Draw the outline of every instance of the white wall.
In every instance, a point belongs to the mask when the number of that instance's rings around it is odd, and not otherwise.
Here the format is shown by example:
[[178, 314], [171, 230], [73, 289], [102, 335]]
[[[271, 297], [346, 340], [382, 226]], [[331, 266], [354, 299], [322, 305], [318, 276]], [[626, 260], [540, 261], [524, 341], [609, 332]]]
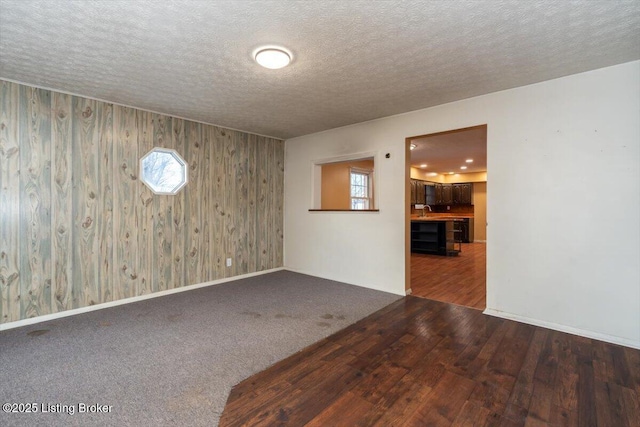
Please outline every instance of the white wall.
[[[404, 291], [404, 138], [488, 123], [488, 169], [491, 179], [488, 188], [487, 234], [487, 313], [499, 315], [640, 348], [640, 61], [629, 63], [404, 114], [297, 138], [286, 141], [285, 168], [285, 268], [403, 295]], [[380, 153], [376, 165], [380, 213], [310, 213], [312, 164], [317, 159], [373, 151]], [[390, 159], [383, 158], [386, 152], [392, 153]]]

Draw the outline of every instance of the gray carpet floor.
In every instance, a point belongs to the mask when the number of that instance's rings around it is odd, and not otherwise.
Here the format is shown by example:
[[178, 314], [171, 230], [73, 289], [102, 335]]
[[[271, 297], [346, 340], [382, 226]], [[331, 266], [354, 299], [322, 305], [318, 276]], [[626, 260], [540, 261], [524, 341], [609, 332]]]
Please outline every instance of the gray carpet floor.
[[[21, 414], [0, 412], [0, 426], [66, 426], [109, 425], [163, 426], [167, 425], [216, 426], [231, 388], [240, 381], [286, 357], [397, 300], [398, 296], [286, 271], [269, 274], [97, 311], [30, 326], [0, 332], [0, 403], [28, 404], [39, 412]], [[94, 409], [96, 404], [112, 406], [109, 413], [79, 412]]]

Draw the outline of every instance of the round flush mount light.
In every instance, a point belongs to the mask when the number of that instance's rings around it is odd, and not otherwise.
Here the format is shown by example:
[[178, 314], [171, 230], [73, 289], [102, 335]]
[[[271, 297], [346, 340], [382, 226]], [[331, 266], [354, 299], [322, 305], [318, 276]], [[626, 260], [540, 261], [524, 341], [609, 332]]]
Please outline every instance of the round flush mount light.
[[462, 170], [466, 170], [467, 168], [467, 166], [461, 166], [460, 169]]
[[415, 150], [413, 149], [417, 148], [417, 145], [413, 143], [411, 143], [410, 146], [410, 150]]
[[466, 159], [466, 163], [472, 163], [473, 161], [473, 159]]
[[426, 168], [427, 166], [427, 164], [421, 164], [420, 167], [422, 168]]
[[264, 47], [257, 50], [254, 55], [255, 61], [260, 65], [266, 68], [273, 69], [279, 69], [287, 66], [291, 61], [291, 54], [283, 48], [277, 47]]

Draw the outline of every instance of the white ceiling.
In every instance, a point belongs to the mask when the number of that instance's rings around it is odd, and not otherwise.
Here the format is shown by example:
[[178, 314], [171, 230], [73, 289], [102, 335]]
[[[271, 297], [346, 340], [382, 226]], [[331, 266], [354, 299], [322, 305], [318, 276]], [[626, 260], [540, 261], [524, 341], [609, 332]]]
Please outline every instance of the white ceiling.
[[[0, 0], [0, 78], [87, 96], [269, 136], [289, 138], [625, 62], [640, 59], [640, 2], [636, 0], [546, 1], [427, 1], [423, 0], [389, 1], [168, 1], [146, 0], [126, 1]], [[265, 44], [282, 44], [294, 53], [294, 63], [282, 70], [262, 69], [252, 59], [252, 51]]]
[[[481, 172], [487, 171], [487, 149], [486, 126], [469, 128], [429, 135], [411, 140], [417, 147], [411, 151], [411, 166], [419, 168], [426, 173], [433, 173], [446, 174], [450, 172], [460, 173]], [[466, 163], [466, 159], [472, 159], [473, 163]], [[420, 164], [426, 164], [427, 168], [420, 168]], [[461, 170], [460, 166], [466, 166], [467, 170]]]

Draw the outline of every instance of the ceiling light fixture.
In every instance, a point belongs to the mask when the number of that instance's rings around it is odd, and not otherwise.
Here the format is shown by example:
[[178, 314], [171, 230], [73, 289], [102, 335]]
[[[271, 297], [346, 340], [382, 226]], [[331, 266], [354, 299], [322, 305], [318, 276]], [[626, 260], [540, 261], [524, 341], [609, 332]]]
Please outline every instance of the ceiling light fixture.
[[467, 166], [461, 166], [460, 169], [465, 170], [467, 169]]
[[415, 150], [413, 149], [417, 148], [417, 145], [413, 143], [411, 143], [410, 146], [410, 150]]
[[473, 161], [473, 159], [466, 159], [466, 163], [472, 163]]
[[427, 164], [421, 164], [420, 167], [422, 168], [426, 168], [427, 166]]
[[427, 175], [431, 176], [435, 176], [439, 175], [435, 172], [432, 172]]
[[453, 172], [449, 172], [450, 175], [453, 175], [455, 173]]
[[263, 67], [271, 69], [279, 69], [287, 66], [291, 61], [291, 54], [282, 48], [278, 47], [266, 47], [258, 50], [254, 56], [256, 62]]

